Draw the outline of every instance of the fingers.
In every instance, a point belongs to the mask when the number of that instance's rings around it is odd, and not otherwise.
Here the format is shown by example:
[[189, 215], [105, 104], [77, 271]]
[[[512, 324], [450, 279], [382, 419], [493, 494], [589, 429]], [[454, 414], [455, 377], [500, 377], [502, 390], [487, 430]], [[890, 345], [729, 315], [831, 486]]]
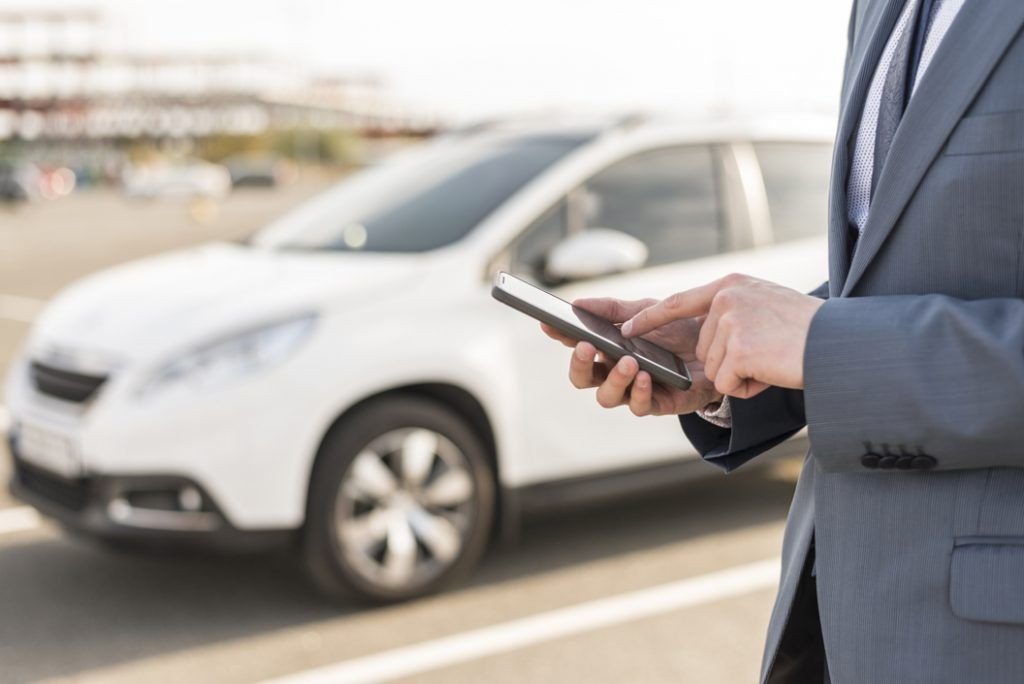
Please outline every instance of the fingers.
[[711, 309], [711, 305], [716, 296], [721, 290], [734, 287], [752, 281], [749, 277], [737, 274], [731, 274], [705, 285], [675, 294], [641, 311], [622, 325], [622, 333], [628, 337], [635, 337], [647, 334], [663, 325], [677, 320], [707, 315]]
[[[597, 351], [590, 343], [582, 342], [576, 346], [570, 362], [570, 383], [578, 389], [597, 387], [596, 400], [603, 408], [612, 408], [629, 403], [630, 387], [639, 373], [639, 363], [631, 357], [623, 357], [611, 369], [597, 360]], [[647, 395], [649, 399], [652, 384], [648, 375], [644, 373], [647, 378]], [[642, 404], [637, 405], [642, 408]]]
[[608, 373], [607, 377], [597, 388], [596, 397], [598, 404], [605, 408], [611, 408], [628, 403], [628, 391], [639, 371], [639, 366], [636, 360], [630, 357], [622, 357]]
[[578, 389], [583, 389], [595, 387], [600, 383], [601, 379], [595, 375], [595, 369], [597, 352], [593, 345], [586, 342], [580, 342], [575, 347], [570, 362], [569, 378], [572, 385]]
[[639, 312], [623, 324], [621, 332], [628, 337], [642, 336], [672, 321], [707, 314], [712, 300], [718, 288], [717, 282], [675, 294]]
[[631, 318], [641, 311], [655, 304], [658, 300], [648, 299], [629, 301], [610, 298], [581, 298], [573, 301], [573, 305], [614, 323], [621, 323]]
[[[716, 388], [707, 392], [742, 398], [753, 397], [766, 389], [768, 384], [750, 378], [758, 375], [749, 354], [749, 335], [737, 329], [737, 320], [743, 320], [736, 311], [737, 304], [745, 301], [742, 296], [746, 289], [761, 282], [747, 276], [730, 275], [703, 286], [675, 294], [663, 301], [645, 300], [628, 301], [608, 298], [575, 300], [574, 306], [616, 323], [623, 323], [621, 332], [628, 337], [643, 336], [673, 321], [692, 319], [695, 333], [699, 330], [695, 353], [697, 359], [704, 362], [703, 372]], [[625, 357], [613, 366], [601, 362], [595, 348], [588, 343], [579, 343], [549, 326], [543, 326], [545, 333], [564, 344], [575, 347], [570, 367], [570, 380], [576, 388], [597, 387], [596, 397], [599, 404], [607, 408], [626, 404], [636, 416], [676, 414], [700, 399], [695, 396], [678, 396], [654, 383], [649, 374], [640, 371], [636, 359]]]
[[708, 375], [708, 378], [713, 380], [716, 391], [728, 396], [739, 396], [735, 393], [743, 388], [745, 378], [741, 377], [736, 370], [734, 361], [730, 359], [723, 359], [715, 375]]
[[669, 389], [654, 383], [651, 396], [652, 406], [650, 415], [674, 415], [685, 412], [685, 410], [680, 410], [678, 402], [679, 396], [679, 390]]
[[654, 389], [651, 377], [646, 371], [639, 371], [636, 376], [632, 386], [629, 392], [629, 399], [628, 403], [630, 411], [635, 415], [639, 417], [647, 416], [652, 414], [655, 408]]
[[716, 390], [728, 396], [741, 399], [748, 399], [757, 395], [770, 386], [766, 383], [743, 377], [733, 370], [728, 361], [723, 366], [715, 383]]
[[750, 379], [744, 381], [744, 386], [741, 391], [737, 396], [742, 399], [749, 399], [768, 389], [770, 384]]
[[547, 336], [569, 347], [575, 347], [579, 341], [572, 338], [560, 331], [546, 324], [541, 323], [541, 329]]
[[[704, 375], [714, 383], [727, 353], [728, 332], [719, 326], [714, 331], [702, 329], [698, 346], [697, 358], [704, 363]], [[710, 340], [706, 340], [705, 334], [713, 336]], [[699, 351], [703, 347], [703, 352]]]
[[[735, 339], [732, 321], [727, 316], [718, 317], [718, 324], [711, 333], [702, 328], [698, 349], [698, 358], [703, 360], [705, 376], [713, 383], [716, 391], [724, 395], [743, 399], [752, 397], [766, 389], [768, 385], [751, 379], [746, 375], [742, 348], [742, 344]], [[713, 339], [709, 343], [706, 338], [713, 335]], [[730, 348], [730, 342], [736, 343]], [[701, 348], [707, 350], [702, 353]]]
[[746, 377], [734, 357], [730, 357], [726, 349], [720, 366], [713, 380], [715, 388], [718, 392], [728, 396], [743, 399], [747, 399], [757, 395], [769, 387], [768, 384]]
[[724, 311], [724, 307], [716, 305], [714, 300], [709, 311], [700, 324], [698, 339], [694, 352], [698, 359], [706, 359], [712, 345], [718, 335], [720, 322]]

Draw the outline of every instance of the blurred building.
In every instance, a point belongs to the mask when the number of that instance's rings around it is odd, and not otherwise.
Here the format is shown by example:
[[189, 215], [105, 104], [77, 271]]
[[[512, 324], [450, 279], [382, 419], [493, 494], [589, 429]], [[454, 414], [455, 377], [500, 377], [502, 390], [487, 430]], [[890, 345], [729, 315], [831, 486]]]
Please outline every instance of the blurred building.
[[0, 10], [0, 138], [36, 141], [106, 140], [132, 138], [197, 138], [218, 134], [253, 134], [269, 129], [347, 129], [368, 135], [419, 134], [434, 130], [436, 122], [407, 109], [390, 99], [378, 81], [366, 76], [315, 78], [297, 66], [257, 55], [117, 54], [103, 48], [107, 26], [101, 11], [85, 8]]

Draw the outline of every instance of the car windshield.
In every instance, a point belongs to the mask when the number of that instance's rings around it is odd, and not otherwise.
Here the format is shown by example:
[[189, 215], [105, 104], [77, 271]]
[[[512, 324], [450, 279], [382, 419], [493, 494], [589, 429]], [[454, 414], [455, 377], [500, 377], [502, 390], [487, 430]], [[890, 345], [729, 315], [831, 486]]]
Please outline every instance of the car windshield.
[[284, 249], [390, 252], [422, 252], [446, 246], [461, 239], [522, 186], [586, 140], [580, 136], [481, 136], [438, 140], [399, 154], [342, 182], [330, 190], [268, 226], [252, 239], [255, 246]]

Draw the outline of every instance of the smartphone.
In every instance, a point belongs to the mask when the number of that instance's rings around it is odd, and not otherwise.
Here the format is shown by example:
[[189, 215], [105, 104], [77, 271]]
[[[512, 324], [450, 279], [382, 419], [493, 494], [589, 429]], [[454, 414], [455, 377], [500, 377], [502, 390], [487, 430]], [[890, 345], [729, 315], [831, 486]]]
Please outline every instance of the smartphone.
[[492, 296], [499, 301], [558, 330], [575, 339], [593, 344], [605, 357], [614, 362], [626, 355], [637, 359], [640, 369], [648, 372], [655, 381], [667, 386], [687, 391], [692, 383], [690, 375], [683, 361], [670, 351], [640, 338], [626, 339], [615, 324], [572, 305], [568, 302], [511, 274], [499, 272], [492, 290]]

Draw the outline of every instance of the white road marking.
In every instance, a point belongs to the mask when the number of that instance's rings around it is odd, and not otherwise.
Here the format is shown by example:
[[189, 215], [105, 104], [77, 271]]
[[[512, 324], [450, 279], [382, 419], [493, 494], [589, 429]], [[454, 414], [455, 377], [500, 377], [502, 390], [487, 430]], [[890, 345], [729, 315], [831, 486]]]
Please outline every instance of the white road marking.
[[0, 434], [6, 434], [10, 428], [11, 422], [10, 414], [7, 408], [2, 404], [0, 404]]
[[40, 517], [36, 510], [26, 506], [12, 508], [0, 509], [0, 535], [4, 535], [30, 531], [36, 529], [40, 524]]
[[779, 577], [780, 559], [774, 558], [620, 595], [588, 602], [524, 618], [306, 671], [268, 681], [263, 684], [351, 684], [389, 681], [565, 637], [774, 587]]
[[43, 300], [15, 295], [0, 294], [0, 319], [24, 323], [32, 323], [47, 303]]

